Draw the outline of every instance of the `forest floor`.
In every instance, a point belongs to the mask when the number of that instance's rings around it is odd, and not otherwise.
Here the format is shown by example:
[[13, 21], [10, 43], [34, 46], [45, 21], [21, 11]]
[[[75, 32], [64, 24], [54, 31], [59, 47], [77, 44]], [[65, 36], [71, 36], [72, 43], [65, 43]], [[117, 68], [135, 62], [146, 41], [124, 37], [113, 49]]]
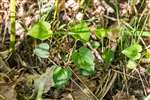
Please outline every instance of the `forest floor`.
[[[11, 7], [11, 0], [0, 0], [0, 100], [150, 100], [150, 25], [150, 0], [16, 0], [16, 12], [12, 12], [16, 14], [15, 23], [16, 24], [12, 24], [13, 17], [11, 15], [12, 11]], [[13, 27], [14, 25], [15, 41], [14, 50], [12, 50], [10, 45], [12, 41], [11, 34]]]

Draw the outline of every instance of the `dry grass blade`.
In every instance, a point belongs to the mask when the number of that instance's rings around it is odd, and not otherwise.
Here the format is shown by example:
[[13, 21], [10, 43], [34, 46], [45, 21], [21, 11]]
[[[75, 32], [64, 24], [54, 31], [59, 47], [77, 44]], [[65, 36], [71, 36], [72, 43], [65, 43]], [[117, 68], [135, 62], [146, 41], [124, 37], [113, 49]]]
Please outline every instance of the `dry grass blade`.
[[[94, 94], [88, 87], [89, 86], [86, 86], [84, 82], [80, 79], [76, 73], [70, 68], [70, 69], [72, 72], [76, 77], [83, 85], [93, 97], [97, 100], [99, 100]], [[86, 95], [88, 94], [86, 93], [84, 94]], [[84, 93], [84, 91], [82, 92]], [[79, 86], [79, 85], [78, 84], [78, 86]], [[81, 87], [80, 86], [80, 88], [81, 88]]]
[[115, 72], [110, 76], [110, 80], [109, 78], [107, 83], [105, 83], [105, 84], [101, 91], [102, 92], [99, 92], [98, 96], [99, 100], [103, 100], [104, 97], [107, 93], [114, 83], [117, 77], [117, 73]]

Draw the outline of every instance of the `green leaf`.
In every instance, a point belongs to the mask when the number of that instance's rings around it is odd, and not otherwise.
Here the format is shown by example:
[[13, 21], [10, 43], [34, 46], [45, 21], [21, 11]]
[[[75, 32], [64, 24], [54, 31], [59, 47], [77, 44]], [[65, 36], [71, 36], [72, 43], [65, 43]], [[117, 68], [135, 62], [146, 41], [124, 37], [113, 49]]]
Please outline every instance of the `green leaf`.
[[93, 74], [95, 69], [94, 66], [94, 56], [91, 51], [92, 50], [87, 49], [89, 48], [81, 47], [80, 49], [74, 52], [73, 52], [72, 56], [72, 60], [74, 64], [78, 67], [82, 75], [87, 75], [85, 76]]
[[49, 45], [46, 43], [42, 43], [40, 44], [35, 48], [33, 52], [35, 53], [33, 54], [35, 54], [39, 57], [44, 58], [48, 58], [49, 56]]
[[139, 36], [140, 35], [146, 37], [150, 37], [150, 32], [148, 31], [141, 31], [143, 32], [140, 31], [136, 31], [134, 35]]
[[130, 69], [135, 69], [137, 66], [136, 62], [132, 60], [129, 60], [127, 64], [127, 67]]
[[149, 59], [150, 59], [150, 50], [149, 48], [145, 54], [145, 57]]
[[93, 64], [94, 59], [94, 55], [92, 54], [91, 50], [87, 49], [89, 48], [81, 47], [79, 50], [79, 52], [80, 56], [84, 58], [84, 61], [90, 64]]
[[140, 58], [141, 57], [141, 53], [140, 53], [142, 50], [142, 46], [138, 44], [134, 43], [136, 44], [133, 44], [127, 48], [122, 51], [122, 53], [128, 57], [128, 58], [132, 60], [136, 60]]
[[71, 71], [68, 69], [67, 68], [65, 69], [61, 67], [57, 66], [54, 71], [53, 74], [54, 86], [57, 88], [64, 88], [65, 86], [69, 81], [71, 77]]
[[97, 49], [100, 45], [100, 43], [96, 41], [94, 41], [92, 43], [91, 42], [92, 48]]
[[49, 28], [50, 28], [50, 24], [44, 21], [40, 21], [38, 22], [32, 26], [32, 28], [28, 31], [28, 35], [34, 38], [42, 40], [45, 40], [52, 36], [53, 33], [52, 32]]
[[107, 63], [111, 63], [113, 61], [114, 57], [114, 53], [111, 49], [107, 49], [103, 52], [102, 56], [105, 62]]
[[76, 39], [78, 39], [84, 42], [85, 42], [89, 41], [90, 35], [90, 31], [87, 24], [84, 22], [79, 22], [81, 23], [76, 24], [70, 28], [70, 30], [69, 34], [70, 34]]
[[92, 75], [90, 74], [91, 72], [94, 73], [92, 71], [82, 70], [81, 68], [80, 72], [82, 75], [87, 76]]
[[143, 31], [141, 35], [146, 37], [150, 37], [150, 32], [148, 31]]
[[103, 38], [107, 36], [107, 32], [106, 29], [101, 28], [97, 28], [96, 31], [96, 36], [99, 38]]
[[89, 75], [93, 74], [95, 69], [94, 70], [94, 65], [90, 65], [85, 63], [85, 64], [80, 65], [80, 73], [85, 76], [89, 76]]
[[146, 69], [146, 73], [150, 75], [150, 64]]

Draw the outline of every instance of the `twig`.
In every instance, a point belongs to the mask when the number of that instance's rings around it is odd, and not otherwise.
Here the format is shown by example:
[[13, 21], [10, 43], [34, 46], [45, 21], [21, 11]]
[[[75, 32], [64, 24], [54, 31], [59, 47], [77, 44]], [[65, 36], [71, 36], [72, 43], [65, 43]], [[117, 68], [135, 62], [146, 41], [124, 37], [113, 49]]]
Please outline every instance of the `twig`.
[[113, 75], [113, 76], [111, 80], [107, 86], [106, 89], [102, 95], [99, 100], [102, 100], [109, 90], [115, 81], [117, 76], [117, 75], [116, 71]]
[[147, 95], [147, 94], [144, 83], [141, 76], [139, 71], [136, 69], [136, 71], [139, 75], [142, 85], [144, 92], [145, 95]]
[[118, 71], [114, 69], [111, 70], [120, 74], [122, 74], [129, 77], [139, 80], [139, 78], [137, 78], [131, 75]]
[[93, 49], [90, 43], [87, 43], [88, 46], [91, 50], [92, 48], [92, 50], [94, 53], [96, 57], [99, 61], [101, 63], [103, 63], [104, 62], [101, 56], [96, 49]]

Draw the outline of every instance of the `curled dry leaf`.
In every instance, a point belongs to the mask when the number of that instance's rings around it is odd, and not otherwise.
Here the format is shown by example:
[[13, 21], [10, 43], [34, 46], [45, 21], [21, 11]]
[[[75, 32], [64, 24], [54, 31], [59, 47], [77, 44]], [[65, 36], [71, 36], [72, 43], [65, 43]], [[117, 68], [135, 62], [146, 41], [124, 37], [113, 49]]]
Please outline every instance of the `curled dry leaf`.
[[126, 16], [124, 15], [132, 14], [132, 9], [131, 5], [130, 5], [126, 2], [122, 3], [120, 3], [120, 12], [121, 16]]
[[69, 0], [65, 3], [65, 7], [66, 9], [70, 8], [74, 11], [78, 10], [79, 8], [79, 4], [74, 0]]
[[96, 9], [94, 13], [101, 15], [103, 15], [105, 11], [105, 8], [101, 5], [99, 5]]
[[79, 12], [76, 14], [76, 20], [81, 21], [83, 18], [83, 13]]

